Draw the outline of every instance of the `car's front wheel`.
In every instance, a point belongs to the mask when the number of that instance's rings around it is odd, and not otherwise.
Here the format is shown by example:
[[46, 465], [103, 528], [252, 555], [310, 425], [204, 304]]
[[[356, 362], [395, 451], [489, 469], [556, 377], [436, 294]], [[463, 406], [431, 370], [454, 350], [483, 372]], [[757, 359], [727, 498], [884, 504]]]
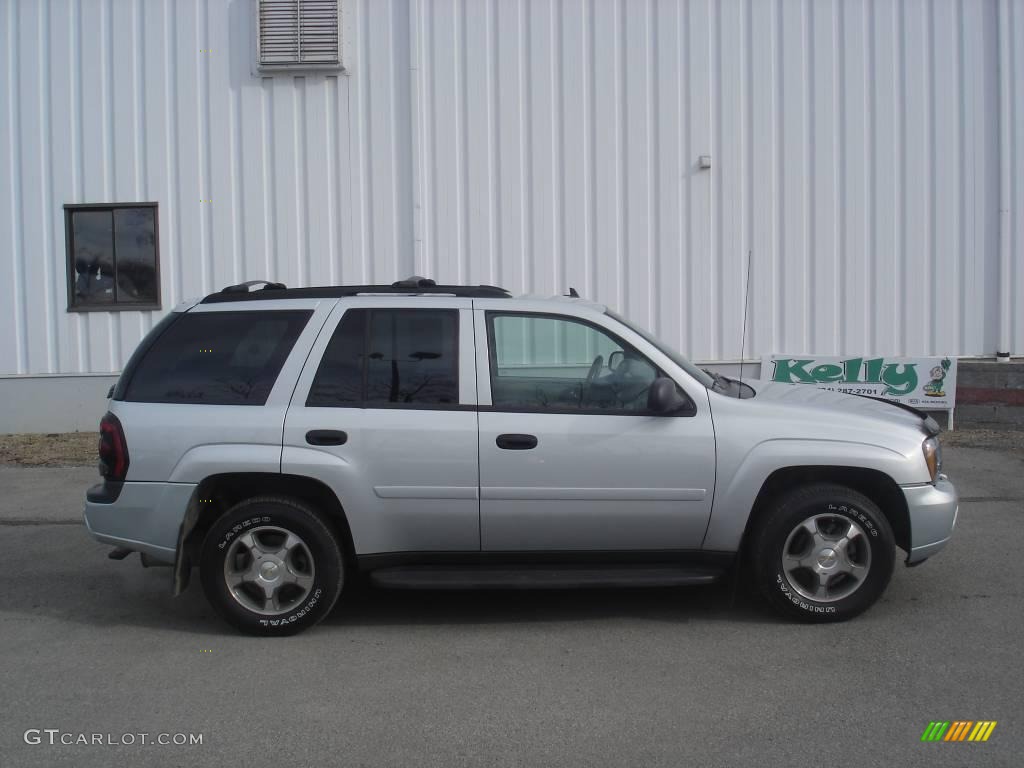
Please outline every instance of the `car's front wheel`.
[[891, 577], [895, 560], [894, 536], [890, 524], [877, 505], [865, 496], [847, 487], [831, 484], [816, 484], [794, 490], [774, 501], [754, 531], [751, 550], [753, 570], [758, 587], [771, 606], [787, 617], [813, 622], [840, 621], [854, 617], [869, 608], [883, 593]]
[[204, 539], [200, 563], [202, 584], [208, 600], [229, 623], [246, 633], [267, 636], [291, 635], [313, 626], [327, 615], [340, 595], [344, 576], [341, 548], [333, 532], [313, 510], [298, 501], [279, 497], [261, 497], [243, 501], [233, 507], [214, 523]]

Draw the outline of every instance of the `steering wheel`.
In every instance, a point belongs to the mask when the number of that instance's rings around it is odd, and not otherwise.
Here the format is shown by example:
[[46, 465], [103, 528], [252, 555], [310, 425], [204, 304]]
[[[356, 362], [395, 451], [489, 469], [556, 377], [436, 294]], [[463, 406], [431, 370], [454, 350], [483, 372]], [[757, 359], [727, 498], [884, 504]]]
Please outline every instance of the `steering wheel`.
[[596, 379], [603, 366], [604, 360], [603, 355], [598, 355], [593, 361], [589, 369], [585, 380], [582, 387], [581, 396], [581, 405], [586, 401], [586, 397], [591, 386]]

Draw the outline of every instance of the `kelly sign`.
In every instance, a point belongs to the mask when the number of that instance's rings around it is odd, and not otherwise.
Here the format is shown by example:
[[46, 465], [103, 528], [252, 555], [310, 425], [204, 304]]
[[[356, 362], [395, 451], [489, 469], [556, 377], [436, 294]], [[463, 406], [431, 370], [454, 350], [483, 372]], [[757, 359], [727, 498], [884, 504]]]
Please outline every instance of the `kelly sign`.
[[761, 379], [787, 383], [813, 384], [818, 388], [853, 394], [874, 396], [901, 402], [920, 409], [949, 410], [954, 408], [956, 389], [956, 360], [946, 357], [907, 358], [903, 357], [817, 356], [806, 355], [796, 356], [772, 355], [762, 359]]

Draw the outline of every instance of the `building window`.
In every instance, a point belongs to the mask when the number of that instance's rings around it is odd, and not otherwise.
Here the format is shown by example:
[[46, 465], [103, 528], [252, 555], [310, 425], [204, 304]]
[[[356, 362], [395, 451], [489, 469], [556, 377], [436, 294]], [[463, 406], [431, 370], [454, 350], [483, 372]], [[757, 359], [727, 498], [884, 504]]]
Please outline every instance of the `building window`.
[[341, 32], [339, 0], [258, 0], [256, 14], [257, 36], [257, 64], [259, 70], [338, 70], [342, 69], [341, 52]]
[[65, 215], [68, 279], [68, 311], [160, 309], [157, 203], [128, 203], [127, 204], [65, 205]]

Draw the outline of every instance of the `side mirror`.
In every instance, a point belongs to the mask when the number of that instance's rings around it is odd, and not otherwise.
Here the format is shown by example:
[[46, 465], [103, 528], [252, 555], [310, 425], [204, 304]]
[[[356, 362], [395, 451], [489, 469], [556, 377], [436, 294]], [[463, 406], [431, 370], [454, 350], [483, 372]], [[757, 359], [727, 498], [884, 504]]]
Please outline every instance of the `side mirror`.
[[617, 369], [624, 359], [624, 352], [621, 350], [612, 351], [609, 356], [607, 366], [609, 370], [614, 371]]
[[668, 377], [658, 377], [650, 386], [648, 396], [648, 409], [656, 414], [668, 415], [677, 413], [687, 408], [690, 403], [679, 391], [675, 382]]

